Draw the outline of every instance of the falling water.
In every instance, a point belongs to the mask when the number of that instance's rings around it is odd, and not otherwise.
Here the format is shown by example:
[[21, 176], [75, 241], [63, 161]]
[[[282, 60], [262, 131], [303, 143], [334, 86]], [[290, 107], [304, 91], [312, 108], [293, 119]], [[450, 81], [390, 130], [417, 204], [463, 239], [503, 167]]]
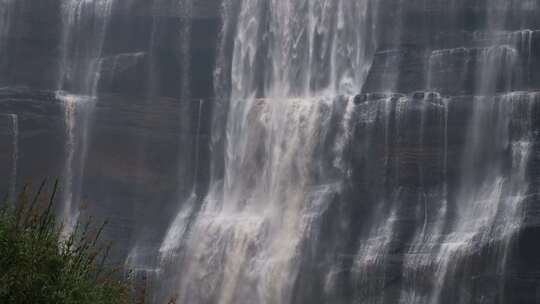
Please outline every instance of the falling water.
[[[525, 169], [528, 159], [530, 143], [530, 128], [520, 128], [510, 135], [511, 125], [518, 123], [530, 125], [532, 104], [536, 99], [529, 94], [517, 93], [505, 93], [496, 97], [497, 92], [506, 92], [510, 90], [517, 74], [517, 61], [529, 59], [520, 57], [518, 50], [519, 44], [505, 44], [504, 39], [493, 38], [495, 45], [479, 52], [477, 62], [477, 96], [473, 101], [473, 111], [462, 166], [461, 186], [457, 196], [458, 203], [456, 218], [452, 224], [452, 229], [445, 237], [437, 255], [437, 272], [436, 285], [430, 299], [434, 303], [439, 302], [447, 282], [458, 277], [459, 263], [466, 264], [468, 258], [487, 244], [495, 247], [494, 252], [498, 264], [495, 268], [503, 279], [507, 252], [510, 241], [520, 227], [522, 219], [522, 204], [528, 188]], [[492, 1], [487, 4], [487, 14], [486, 35], [491, 35], [505, 26], [505, 22], [513, 4], [505, 1]], [[502, 170], [505, 164], [504, 151], [510, 147], [512, 168], [509, 175]], [[466, 293], [457, 297], [462, 301], [472, 301]], [[477, 165], [488, 158], [490, 165], [484, 168]], [[464, 268], [465, 273], [471, 270]], [[464, 283], [457, 285], [465, 287]]]
[[[524, 203], [530, 189], [526, 171], [532, 146], [532, 113], [539, 94], [515, 89], [531, 76], [526, 67], [531, 64], [533, 29], [506, 30], [507, 14], [518, 8], [504, 1], [486, 1], [487, 21], [483, 28], [473, 34], [469, 45], [430, 46], [424, 58], [424, 91], [403, 93], [391, 92], [401, 87], [403, 52], [400, 48], [377, 51], [380, 1], [229, 1], [223, 3], [223, 27], [216, 71], [216, 96], [227, 99], [217, 102], [212, 143], [214, 150], [211, 187], [201, 203], [192, 194], [182, 206], [161, 246], [161, 256], [175, 256], [162, 264], [163, 275], [177, 271], [162, 291], [184, 303], [301, 303], [310, 299], [325, 303], [348, 300], [363, 303], [420, 303], [473, 302], [479, 294], [485, 303], [504, 300], [504, 294], [493, 295], [486, 287], [471, 287], [476, 263], [494, 271], [493, 285], [503, 288], [512, 240], [522, 227]], [[385, 57], [380, 86], [385, 92], [359, 94], [375, 76], [367, 74], [377, 57]], [[404, 2], [398, 3], [393, 18], [397, 22], [384, 43], [401, 44]], [[454, 121], [468, 123], [465, 134], [456, 135]], [[463, 136], [461, 150], [455, 148], [456, 136]], [[333, 223], [330, 215], [343, 218]], [[482, 263], [477, 262], [478, 255], [486, 258]], [[328, 231], [342, 231], [328, 237]], [[365, 197], [351, 197], [351, 192]], [[452, 2], [453, 10], [461, 5]], [[357, 224], [359, 216], [366, 221]]]
[[[199, 139], [201, 128], [202, 118], [203, 100], [192, 103], [190, 90], [191, 84], [190, 78], [191, 60], [191, 45], [193, 0], [177, 0], [172, 7], [178, 10], [178, 16], [180, 23], [180, 32], [179, 39], [181, 64], [180, 85], [180, 140], [179, 138], [181, 159], [185, 160], [189, 158], [190, 152], [188, 148], [192, 142], [195, 146], [193, 172], [191, 173], [186, 170], [187, 167], [183, 161], [180, 162], [179, 175], [179, 189], [185, 188], [182, 184], [188, 174], [193, 176], [189, 192], [186, 201], [182, 203], [181, 210], [172, 223], [159, 250], [160, 254], [165, 257], [173, 253], [176, 248], [185, 228], [186, 217], [190, 214], [197, 200], [196, 181], [198, 175], [200, 144]], [[197, 104], [195, 135], [194, 142], [189, 139], [191, 118], [190, 116], [192, 104]], [[160, 6], [169, 7], [171, 3], [164, 3], [163, 1], [157, 0], [154, 4], [154, 9], [164, 9]], [[155, 31], [156, 23], [154, 20], [150, 46], [154, 47]], [[184, 198], [183, 194], [180, 194], [180, 199]]]
[[[34, 142], [43, 143], [53, 132], [34, 132], [33, 127], [54, 126], [55, 102], [36, 105], [35, 95], [49, 101], [50, 82], [32, 71], [58, 63], [54, 85], [56, 99], [62, 103], [65, 134], [61, 215], [68, 234], [78, 220], [83, 192], [94, 196], [92, 183], [85, 183], [85, 171], [94, 115], [102, 91], [113, 89], [107, 97], [114, 105], [102, 107], [106, 117], [98, 135], [95, 161], [113, 157], [103, 152], [134, 145], [119, 168], [104, 168], [123, 176], [110, 176], [121, 185], [137, 185], [98, 193], [114, 200], [114, 208], [98, 200], [96, 209], [118, 212], [125, 222], [116, 222], [121, 245], [126, 244], [127, 266], [150, 279], [148, 301], [165, 304], [171, 299], [188, 304], [391, 303], [530, 303], [516, 286], [536, 292], [536, 284], [521, 276], [522, 268], [533, 265], [521, 255], [535, 245], [514, 246], [537, 231], [536, 194], [538, 120], [534, 117], [540, 106], [538, 63], [538, 0], [485, 0], [222, 0], [221, 21], [197, 11], [212, 1], [174, 0], [131, 0], [120, 3], [113, 0], [62, 0], [40, 6], [47, 9], [36, 20], [32, 6], [16, 0], [0, 0], [0, 77], [25, 89], [2, 92], [0, 108], [10, 114], [31, 111], [39, 115], [9, 115], [13, 151], [0, 154], [10, 161], [10, 196], [14, 195], [21, 172], [26, 172], [27, 151], [19, 150]], [[213, 84], [197, 82], [209, 60], [213, 41], [198, 35], [221, 23], [214, 74], [214, 97], [205, 101], [192, 98], [202, 88]], [[59, 42], [58, 49], [19, 66], [31, 53]], [[156, 117], [162, 101], [172, 106], [173, 95], [177, 100], [175, 114]], [[143, 209], [141, 202], [162, 189], [169, 190]], [[109, 135], [126, 131], [127, 137], [111, 144]], [[59, 38], [47, 27], [34, 32], [41, 25], [60, 26]], [[126, 28], [138, 29], [152, 27], [118, 39]], [[124, 96], [122, 91], [133, 83], [144, 84]], [[158, 173], [169, 159], [176, 167]], [[155, 188], [148, 175], [163, 182]], [[115, 129], [110, 131], [109, 117], [114, 117]], [[164, 209], [149, 216], [146, 210]]]
[[[65, 144], [66, 158], [65, 156], [66, 165], [64, 170], [62, 218], [64, 225], [64, 234], [69, 234], [75, 226], [79, 216], [79, 208], [73, 204], [79, 202], [82, 180], [83, 167], [84, 165], [87, 136], [86, 130], [89, 118], [84, 111], [88, 111], [88, 105], [91, 101], [85, 96], [65, 94], [58, 93], [56, 97], [64, 103], [64, 123], [66, 130], [66, 139]], [[80, 120], [82, 115], [82, 122]]]
[[[310, 1], [242, 1], [238, 12], [232, 64], [232, 87], [226, 130], [225, 171], [221, 179], [212, 181], [212, 186], [183, 241], [183, 259], [175, 266], [184, 268], [173, 292], [178, 292], [179, 300], [186, 303], [201, 303], [211, 301], [217, 303], [289, 303], [293, 298], [293, 283], [299, 274], [301, 256], [310, 237], [317, 234], [318, 224], [341, 188], [345, 169], [341, 159], [351, 132], [353, 98], [338, 98], [339, 94], [357, 92], [366, 74], [370, 55], [369, 34], [363, 25], [350, 29], [344, 25], [367, 15], [370, 8], [367, 1], [351, 2], [342, 1], [324, 4]], [[190, 212], [183, 208], [171, 229], [175, 239], [180, 239], [187, 226]], [[334, 154], [333, 160], [328, 162], [321, 156], [325, 153]]]
[[59, 69], [58, 90], [72, 92], [75, 94], [87, 96], [95, 96], [99, 79], [102, 51], [113, 2], [112, 0], [98, 0], [94, 1], [72, 0], [62, 0], [62, 27], [61, 52], [61, 60]]
[[80, 204], [85, 161], [88, 147], [89, 126], [93, 110], [97, 97], [97, 89], [101, 73], [102, 61], [102, 51], [112, 6], [113, 0], [98, 0], [94, 1], [74, 0], [63, 0], [61, 4], [62, 12], [62, 25], [61, 54], [57, 91], [57, 98], [64, 102], [66, 135], [66, 160], [63, 181], [63, 218], [65, 225], [65, 233], [69, 233], [74, 226], [78, 218], [78, 208], [73, 204]]
[[170, 227], [159, 250], [162, 259], [166, 259], [171, 258], [170, 255], [176, 253], [180, 245], [180, 241], [182, 240], [187, 229], [188, 220], [194, 209], [197, 202], [197, 185], [196, 181], [199, 174], [200, 140], [202, 117], [202, 110], [204, 105], [204, 101], [200, 99], [198, 109], [195, 142], [195, 149], [194, 172], [193, 171], [194, 181], [189, 196], [186, 202], [182, 204], [181, 210], [177, 215]]

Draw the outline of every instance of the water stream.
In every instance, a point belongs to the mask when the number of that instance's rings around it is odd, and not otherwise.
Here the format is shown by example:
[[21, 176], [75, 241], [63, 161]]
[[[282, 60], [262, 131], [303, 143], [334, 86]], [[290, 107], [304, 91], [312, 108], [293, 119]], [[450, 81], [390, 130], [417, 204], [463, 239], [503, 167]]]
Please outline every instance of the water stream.
[[97, 90], [101, 73], [102, 63], [102, 51], [106, 36], [107, 28], [112, 7], [113, 0], [98, 0], [94, 1], [74, 0], [63, 0], [61, 4], [62, 30], [60, 50], [61, 56], [59, 67], [57, 90], [57, 98], [63, 102], [65, 111], [66, 143], [65, 150], [66, 158], [62, 187], [63, 194], [62, 211], [65, 226], [64, 233], [68, 233], [74, 228], [79, 216], [79, 206], [82, 202], [81, 192], [84, 175], [84, 169], [88, 148], [89, 131], [93, 110], [97, 101]]

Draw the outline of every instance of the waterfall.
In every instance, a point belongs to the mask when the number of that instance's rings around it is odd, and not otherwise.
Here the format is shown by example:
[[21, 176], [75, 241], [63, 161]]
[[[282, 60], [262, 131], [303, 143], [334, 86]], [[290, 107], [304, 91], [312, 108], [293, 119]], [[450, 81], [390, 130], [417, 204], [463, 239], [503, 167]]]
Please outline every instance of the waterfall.
[[[384, 1], [257, 1], [229, 0], [222, 3], [223, 25], [215, 75], [216, 96], [223, 99], [214, 104], [212, 175], [209, 192], [200, 202], [193, 194], [183, 203], [161, 247], [163, 277], [173, 278], [159, 291], [184, 303], [347, 303], [354, 300], [360, 303], [470, 303], [480, 294], [487, 302], [502, 301], [504, 294], [491, 294], [487, 287], [475, 285], [475, 263], [495, 272], [490, 282], [504, 289], [507, 264], [515, 235], [522, 227], [525, 202], [529, 192], [527, 172], [532, 146], [532, 115], [539, 93], [518, 89], [530, 76], [532, 29], [509, 30], [506, 23], [520, 6], [503, 1], [486, 1], [486, 21], [464, 46], [436, 43], [427, 47], [423, 57], [423, 91], [398, 92], [405, 81], [403, 27], [409, 22], [404, 1], [392, 5], [393, 12], [379, 10]], [[454, 122], [461, 119], [468, 125], [465, 132], [456, 135]], [[450, 10], [464, 9], [458, 1], [451, 1]], [[383, 25], [385, 15], [392, 16], [395, 25]], [[458, 150], [455, 146], [457, 136], [463, 143]], [[363, 92], [381, 87], [383, 92]], [[370, 71], [376, 63], [381, 70]]]
[[538, 246], [529, 243], [538, 235], [539, 132], [540, 88], [539, 0], [200, 0], [57, 0], [32, 3], [25, 0], [0, 0], [0, 82], [0, 110], [9, 120], [0, 137], [13, 148], [0, 150], [1, 172], [11, 179], [7, 194], [13, 197], [21, 180], [62, 172], [60, 216], [64, 223], [64, 236], [72, 232], [82, 212], [79, 205], [86, 196], [92, 213], [111, 220], [105, 235], [117, 245], [111, 255], [134, 274], [135, 285], [146, 284], [148, 303], [229, 304], [332, 304], [351, 303], [374, 304], [534, 303], [538, 296]]
[[[369, 30], [362, 26], [352, 29], [344, 25], [367, 15], [370, 8], [368, 1], [321, 3], [310, 1], [241, 1], [235, 27], [236, 31], [231, 69], [232, 89], [228, 112], [224, 161], [224, 175], [211, 182], [211, 189], [204, 199], [198, 213], [190, 216], [191, 209], [181, 210], [168, 235], [178, 240], [184, 235], [182, 259], [175, 266], [184, 268], [174, 291], [184, 303], [202, 303], [214, 298], [216, 303], [289, 303], [293, 296], [293, 283], [299, 275], [302, 253], [317, 245], [312, 239], [318, 233], [321, 219], [340, 191], [346, 172], [343, 157], [352, 129], [351, 119], [354, 106], [352, 97], [339, 97], [359, 90], [366, 75], [371, 49]], [[323, 158], [325, 154], [334, 155], [329, 163]], [[234, 4], [226, 1], [225, 6]]]
[[[508, 248], [513, 236], [519, 231], [523, 217], [523, 204], [528, 188], [525, 169], [530, 149], [532, 104], [536, 102], [535, 93], [507, 93], [511, 88], [517, 74], [517, 63], [528, 58], [520, 58], [519, 44], [508, 43], [507, 39], [491, 38], [491, 46], [477, 53], [477, 86], [476, 96], [473, 101], [473, 110], [463, 159], [461, 180], [462, 184], [457, 195], [458, 206], [452, 228], [443, 241], [436, 255], [437, 270], [434, 291], [430, 298], [431, 303], [439, 303], [449, 280], [458, 276], [457, 271], [470, 272], [468, 268], [461, 269], [455, 265], [465, 264], [470, 257], [487, 245], [494, 247], [493, 251], [498, 265], [493, 266], [503, 279]], [[487, 5], [488, 18], [484, 35], [488, 37], [505, 26], [507, 15], [511, 11], [513, 4], [505, 1], [490, 1]], [[513, 124], [528, 126], [509, 133]], [[503, 168], [508, 161], [512, 164], [509, 173], [504, 172]], [[468, 295], [463, 294], [458, 297], [462, 302], [471, 300]], [[504, 153], [509, 148], [511, 152], [510, 160], [506, 160]], [[484, 167], [477, 166], [487, 160], [490, 164]], [[502, 91], [502, 95], [496, 95]]]
[[102, 52], [113, 1], [109, 0], [86, 1], [82, 0], [63, 0], [61, 4], [62, 29], [61, 42], [61, 57], [58, 75], [57, 98], [63, 102], [65, 111], [66, 143], [65, 149], [66, 157], [62, 188], [63, 192], [63, 208], [62, 212], [65, 229], [64, 233], [68, 233], [74, 228], [78, 218], [79, 210], [76, 204], [80, 204], [85, 161], [88, 148], [88, 138], [92, 114], [97, 98], [97, 92], [102, 66]]
[[87, 1], [77, 0], [63, 0], [61, 8], [62, 25], [61, 46], [61, 60], [59, 69], [58, 90], [91, 97], [95, 95], [97, 88], [99, 78], [102, 52], [113, 2], [112, 0]]

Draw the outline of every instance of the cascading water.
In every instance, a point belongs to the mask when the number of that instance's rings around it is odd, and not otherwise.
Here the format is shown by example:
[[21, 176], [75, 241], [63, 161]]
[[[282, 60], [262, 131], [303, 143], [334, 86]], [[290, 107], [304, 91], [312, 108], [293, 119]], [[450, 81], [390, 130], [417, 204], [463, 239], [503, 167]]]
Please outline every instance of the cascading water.
[[57, 98], [64, 102], [66, 135], [66, 160], [63, 179], [63, 199], [62, 214], [65, 225], [65, 233], [69, 233], [74, 227], [78, 219], [79, 209], [73, 204], [79, 204], [81, 199], [81, 190], [88, 143], [89, 125], [97, 97], [97, 88], [100, 77], [102, 62], [102, 51], [112, 6], [113, 0], [98, 0], [94, 1], [74, 0], [63, 0], [61, 8], [62, 25], [61, 50], [61, 56], [57, 89]]
[[[511, 37], [521, 36], [519, 32], [505, 34], [500, 38], [487, 38], [485, 42], [493, 45], [473, 49], [461, 48], [432, 51], [428, 62], [427, 89], [434, 89], [435, 78], [430, 71], [443, 57], [466, 53], [462, 66], [474, 61], [477, 77], [475, 95], [472, 99], [472, 113], [466, 138], [459, 176], [460, 183], [451, 198], [448, 192], [448, 114], [454, 103], [458, 104], [458, 98], [444, 100], [429, 92], [422, 98], [420, 106], [417, 149], [423, 154], [425, 130], [435, 126], [426, 124], [425, 107], [441, 108], [427, 112], [432, 117], [439, 117], [438, 130], [445, 130], [439, 137], [445, 139], [434, 145], [443, 151], [440, 169], [445, 181], [437, 186], [428, 188], [424, 179], [422, 163], [418, 164], [418, 184], [413, 195], [417, 197], [416, 210], [407, 211], [400, 199], [392, 200], [391, 205], [375, 222], [382, 223], [374, 225], [368, 237], [359, 241], [361, 245], [356, 259], [361, 280], [359, 287], [362, 303], [379, 303], [394, 302], [409, 303], [446, 303], [445, 299], [461, 303], [500, 301], [505, 296], [501, 294], [490, 294], [487, 286], [475, 293], [468, 291], [475, 272], [473, 265], [480, 263], [474, 258], [481, 253], [486, 260], [485, 264], [496, 272], [497, 278], [491, 281], [503, 289], [508, 250], [514, 235], [519, 231], [523, 218], [523, 205], [528, 189], [526, 172], [531, 144], [533, 105], [538, 102], [537, 93], [519, 92], [506, 93], [519, 81], [516, 77], [521, 72], [519, 62], [527, 62], [528, 43], [518, 42]], [[403, 256], [394, 250], [400, 240], [400, 233], [396, 231], [396, 221], [407, 216], [395, 216], [400, 209], [404, 212], [415, 212], [414, 233]], [[388, 270], [398, 257], [403, 260], [400, 295], [396, 296], [384, 291], [392, 279], [386, 278]], [[495, 25], [492, 20], [505, 20], [504, 16], [489, 17], [484, 36], [493, 37], [501, 24]], [[411, 108], [412, 100], [402, 99], [405, 103], [403, 108], [396, 107], [398, 127], [401, 115], [409, 115], [418, 111]], [[509, 8], [503, 9], [499, 7], [505, 3], [488, 1], [488, 12], [511, 12]], [[410, 120], [402, 129], [411, 128]], [[479, 294], [483, 296], [482, 300], [473, 297]], [[438, 103], [428, 103], [429, 98]], [[462, 67], [463, 72], [467, 73], [467, 67]], [[448, 79], [453, 76], [443, 75]]]
[[[415, 290], [407, 291], [403, 299], [405, 303], [438, 303], [450, 292], [458, 292], [451, 287], [467, 288], [465, 279], [458, 284], [451, 282], [465, 275], [472, 274], [470, 266], [461, 267], [457, 265], [467, 265], [473, 256], [488, 246], [495, 248], [485, 256], [494, 256], [493, 268], [499, 277], [503, 278], [508, 249], [513, 236], [519, 231], [523, 217], [523, 204], [528, 188], [526, 173], [530, 148], [532, 107], [536, 100], [536, 93], [516, 92], [508, 93], [519, 72], [518, 65], [519, 60], [527, 61], [528, 45], [519, 52], [521, 45], [510, 38], [521, 32], [503, 34], [502, 39], [495, 37], [487, 40], [494, 45], [476, 51], [477, 77], [476, 96], [473, 100], [473, 109], [461, 167], [461, 184], [457, 193], [454, 219], [450, 220], [449, 228], [443, 236], [438, 229], [428, 235], [439, 239], [438, 248], [429, 248], [431, 259], [424, 256], [419, 260], [412, 259], [409, 267], [425, 272], [425, 267], [435, 267], [435, 279], [433, 289], [427, 296]], [[513, 4], [506, 1], [490, 1], [487, 5], [487, 22], [484, 36], [496, 36], [498, 31], [504, 28], [508, 13], [512, 12]], [[457, 298], [462, 303], [474, 301], [470, 294], [462, 293]], [[511, 169], [505, 169], [509, 162]]]
[[[533, 244], [540, 227], [538, 207], [540, 79], [539, 71], [540, 1], [531, 0], [222, 0], [220, 14], [214, 1], [172, 0], [56, 0], [31, 3], [26, 0], [0, 0], [0, 83], [0, 110], [7, 118], [1, 140], [12, 148], [0, 149], [1, 173], [11, 178], [8, 194], [13, 196], [19, 181], [63, 171], [61, 214], [68, 234], [77, 220], [83, 192], [94, 215], [111, 219], [105, 235], [117, 245], [112, 258], [123, 260], [135, 276], [135, 285], [149, 283], [146, 296], [151, 303], [221, 304], [356, 303], [538, 303], [538, 246]], [[219, 39], [213, 36], [221, 25]]]
[[109, 0], [90, 1], [72, 0], [66, 0], [62, 2], [62, 28], [61, 51], [61, 59], [59, 73], [58, 90], [72, 92], [75, 94], [87, 96], [94, 96], [97, 88], [101, 66], [101, 57], [113, 1]]
[[[185, 303], [401, 303], [461, 303], [502, 301], [505, 295], [472, 281], [480, 266], [495, 272], [489, 282], [504, 289], [505, 271], [512, 240], [522, 227], [524, 203], [529, 191], [527, 175], [532, 135], [532, 113], [538, 98], [538, 93], [514, 90], [526, 79], [531, 56], [531, 30], [506, 31], [509, 14], [524, 8], [504, 1], [486, 1], [486, 24], [475, 33], [470, 46], [431, 47], [426, 55], [424, 92], [403, 94], [391, 92], [402, 87], [403, 70], [392, 71], [403, 61], [401, 49], [374, 52], [383, 41], [376, 33], [388, 33], [388, 29], [379, 30], [377, 26], [385, 1], [224, 1], [222, 42], [216, 73], [218, 97], [230, 96], [216, 116], [213, 145], [224, 142], [224, 149], [214, 146], [214, 168], [211, 186], [199, 209], [192, 206], [197, 202], [192, 196], [177, 215], [162, 246], [161, 253], [175, 258], [162, 260], [163, 273], [173, 278], [161, 291]], [[388, 56], [379, 86], [387, 88], [385, 93], [354, 95], [366, 89], [366, 77], [377, 56]], [[390, 29], [390, 42], [401, 44], [406, 4], [396, 3], [397, 26]], [[460, 153], [455, 150], [454, 122], [466, 111], [469, 130], [458, 136], [463, 143]], [[457, 58], [453, 65], [464, 77], [450, 85], [455, 76], [441, 69]], [[450, 7], [455, 10], [464, 4], [454, 1]], [[224, 141], [219, 140], [220, 128], [225, 128]], [[472, 95], [462, 94], [472, 87]], [[460, 165], [450, 167], [450, 159]], [[465, 81], [472, 73], [474, 82]], [[225, 120], [217, 116], [228, 113]], [[439, 89], [449, 96], [440, 96]]]
[[[213, 300], [217, 303], [289, 303], [293, 298], [293, 283], [299, 274], [301, 257], [318, 230], [321, 217], [341, 190], [346, 170], [341, 160], [351, 131], [353, 97], [339, 97], [340, 94], [358, 91], [369, 66], [370, 34], [364, 25], [354, 29], [344, 26], [364, 16], [366, 20], [370, 7], [367, 1], [323, 3], [308, 1], [242, 1], [238, 12], [232, 64], [232, 88], [226, 128], [226, 145], [224, 159], [225, 175], [211, 182], [211, 189], [197, 214], [191, 214], [189, 209], [181, 211], [162, 247], [167, 250], [182, 250], [181, 259], [173, 264], [184, 269], [177, 279], [179, 300], [185, 303], [201, 303]], [[177, 240], [181, 240], [181, 245], [169, 246], [171, 235]]]

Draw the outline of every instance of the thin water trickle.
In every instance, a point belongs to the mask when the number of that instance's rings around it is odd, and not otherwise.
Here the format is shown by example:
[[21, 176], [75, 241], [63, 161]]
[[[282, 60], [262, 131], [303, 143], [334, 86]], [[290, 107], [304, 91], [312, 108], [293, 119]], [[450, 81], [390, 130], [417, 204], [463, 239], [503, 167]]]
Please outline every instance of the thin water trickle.
[[62, 219], [63, 223], [64, 235], [69, 235], [73, 230], [79, 218], [81, 200], [81, 189], [86, 155], [88, 136], [87, 130], [89, 117], [88, 112], [95, 102], [92, 97], [57, 93], [56, 98], [62, 101], [64, 106], [65, 144], [65, 164], [63, 180]]
[[57, 92], [57, 98], [64, 103], [64, 110], [66, 134], [66, 159], [62, 186], [63, 196], [62, 216], [64, 223], [64, 234], [68, 234], [74, 229], [80, 211], [78, 207], [81, 203], [84, 173], [92, 115], [97, 98], [97, 93], [103, 61], [102, 52], [112, 7], [114, 0], [98, 0], [94, 1], [76, 0], [61, 0], [62, 32], [60, 44], [61, 58], [58, 71]]

